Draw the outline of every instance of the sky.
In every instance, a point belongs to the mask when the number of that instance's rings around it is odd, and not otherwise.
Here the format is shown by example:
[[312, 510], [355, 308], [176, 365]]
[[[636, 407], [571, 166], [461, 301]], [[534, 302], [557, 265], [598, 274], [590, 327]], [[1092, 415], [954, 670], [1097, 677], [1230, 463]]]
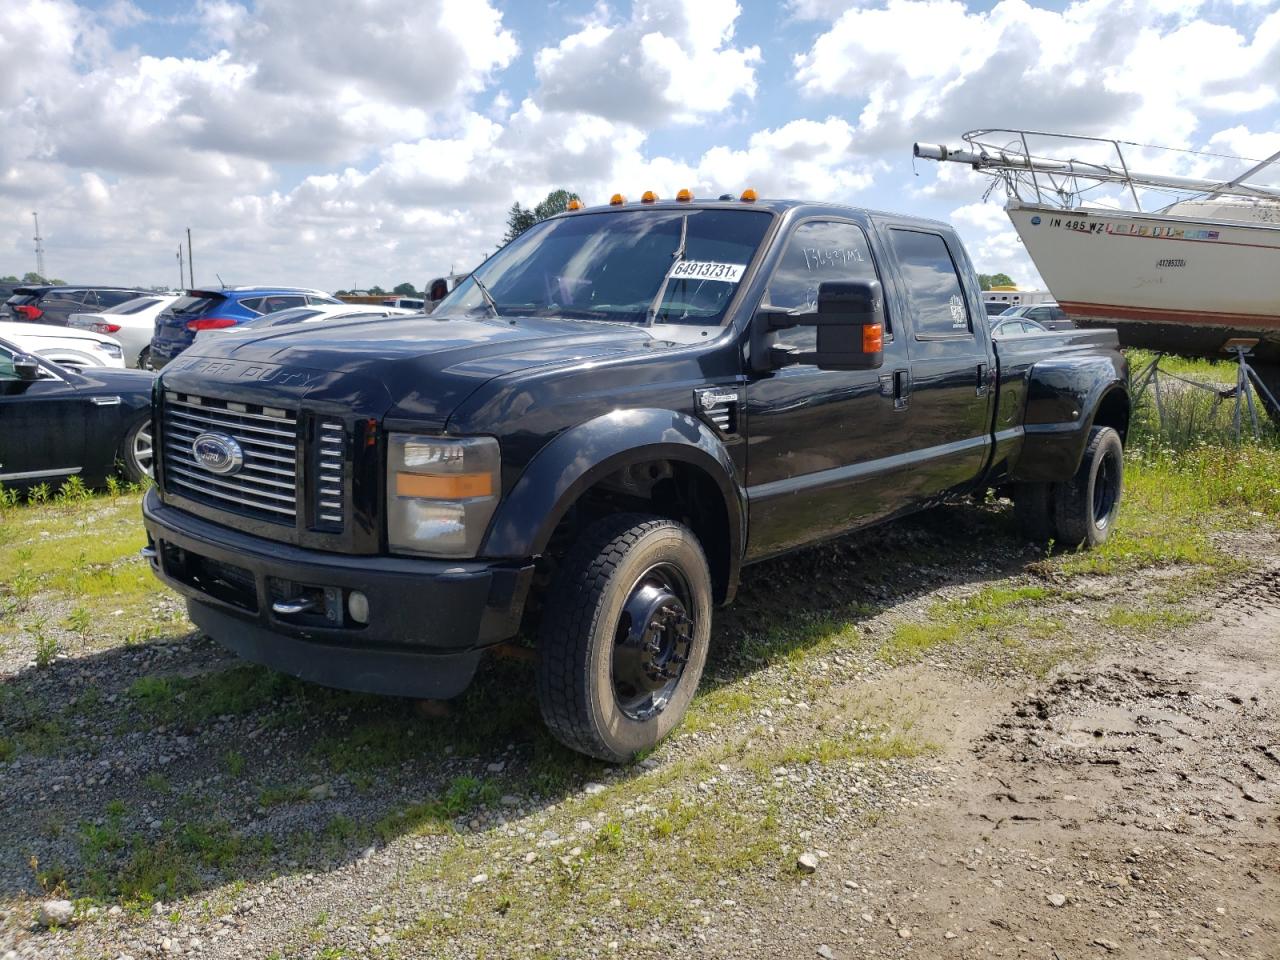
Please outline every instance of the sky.
[[[1252, 159], [1280, 151], [1280, 0], [998, 0], [795, 0], [773, 3], [691, 0], [505, 2], [501, 0], [201, 0], [191, 3], [114, 0], [3, 0], [0, 4], [0, 275], [35, 269], [31, 211], [39, 211], [47, 274], [80, 283], [177, 284], [177, 246], [192, 229], [197, 285], [275, 283], [335, 289], [413, 282], [473, 267], [498, 245], [512, 202], [529, 206], [560, 187], [600, 204], [617, 190], [634, 199], [648, 188], [668, 197], [684, 186], [703, 197], [755, 187], [761, 196], [824, 200], [945, 219], [958, 227], [980, 272], [1005, 272], [1027, 287], [1039, 280], [986, 179], [959, 165], [912, 160], [913, 141], [956, 143], [966, 130], [997, 127], [1051, 130]], [[1133, 148], [1146, 169], [1229, 177], [1248, 165], [1229, 159]]]

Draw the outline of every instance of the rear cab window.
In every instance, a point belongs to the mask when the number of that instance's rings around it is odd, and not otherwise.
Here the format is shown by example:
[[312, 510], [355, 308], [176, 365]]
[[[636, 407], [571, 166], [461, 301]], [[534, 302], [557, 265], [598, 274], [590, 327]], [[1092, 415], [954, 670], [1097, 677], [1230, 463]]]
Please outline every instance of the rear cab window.
[[968, 304], [958, 271], [942, 235], [896, 227], [888, 231], [915, 324], [915, 336], [917, 340], [971, 338], [973, 334]]

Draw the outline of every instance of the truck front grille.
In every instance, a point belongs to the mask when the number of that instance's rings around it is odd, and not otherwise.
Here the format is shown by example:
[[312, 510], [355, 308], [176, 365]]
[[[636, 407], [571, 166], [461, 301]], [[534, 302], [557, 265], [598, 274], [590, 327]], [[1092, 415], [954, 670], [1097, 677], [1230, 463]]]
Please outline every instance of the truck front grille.
[[[291, 526], [295, 524], [297, 511], [298, 425], [296, 412], [166, 391], [163, 418], [163, 474], [166, 491], [228, 511]], [[232, 439], [242, 453], [243, 465], [229, 473], [221, 474], [209, 469], [195, 454], [194, 442], [205, 433]]]

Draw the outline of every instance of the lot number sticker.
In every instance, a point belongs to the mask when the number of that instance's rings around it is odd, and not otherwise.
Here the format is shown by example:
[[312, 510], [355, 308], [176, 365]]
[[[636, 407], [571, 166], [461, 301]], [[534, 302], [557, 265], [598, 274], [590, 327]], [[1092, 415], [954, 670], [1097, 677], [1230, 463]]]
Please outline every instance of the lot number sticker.
[[746, 265], [703, 261], [682, 260], [675, 263], [668, 274], [671, 279], [685, 279], [708, 280], [732, 283], [740, 281]]

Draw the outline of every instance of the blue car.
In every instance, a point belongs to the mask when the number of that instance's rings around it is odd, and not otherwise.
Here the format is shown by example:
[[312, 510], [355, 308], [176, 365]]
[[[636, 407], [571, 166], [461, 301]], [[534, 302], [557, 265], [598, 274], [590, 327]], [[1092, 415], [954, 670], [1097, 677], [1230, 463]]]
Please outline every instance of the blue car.
[[152, 369], [160, 369], [191, 345], [199, 331], [232, 327], [249, 320], [285, 309], [318, 304], [341, 304], [340, 300], [320, 291], [305, 288], [268, 286], [243, 286], [217, 289], [192, 289], [159, 314], [156, 320], [149, 358]]

